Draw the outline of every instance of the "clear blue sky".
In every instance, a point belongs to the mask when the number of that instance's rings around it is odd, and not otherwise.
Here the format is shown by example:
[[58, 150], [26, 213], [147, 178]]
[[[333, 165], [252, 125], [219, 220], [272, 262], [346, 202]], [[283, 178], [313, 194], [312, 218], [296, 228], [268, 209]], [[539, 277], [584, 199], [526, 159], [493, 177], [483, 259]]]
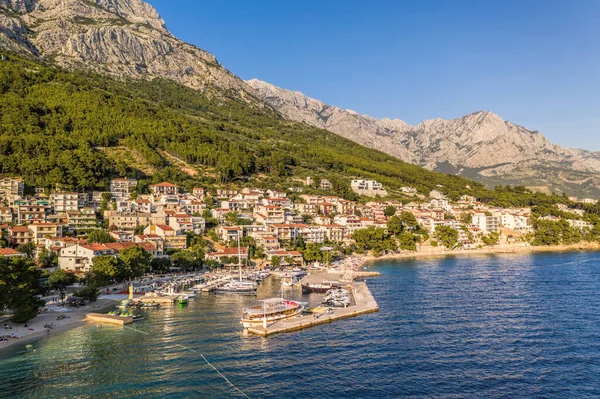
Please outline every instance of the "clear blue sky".
[[411, 1], [343, 0], [146, 0], [158, 10], [174, 35], [214, 54], [221, 64], [243, 79], [258, 78], [281, 87], [299, 91], [330, 104], [378, 117], [399, 118], [413, 124], [432, 118], [454, 118], [483, 109], [497, 113], [505, 119], [544, 133], [551, 141], [570, 147], [600, 150], [600, 0], [415, 0]]

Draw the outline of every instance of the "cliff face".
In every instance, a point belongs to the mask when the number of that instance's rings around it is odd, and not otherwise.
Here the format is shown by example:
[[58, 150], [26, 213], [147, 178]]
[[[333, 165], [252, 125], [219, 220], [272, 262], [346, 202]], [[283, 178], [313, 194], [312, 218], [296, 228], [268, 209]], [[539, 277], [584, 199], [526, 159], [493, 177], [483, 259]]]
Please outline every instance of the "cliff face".
[[254, 88], [260, 97], [289, 119], [303, 122], [326, 129], [366, 146], [380, 150], [404, 160], [430, 169], [463, 175], [490, 184], [525, 184], [545, 190], [567, 190], [581, 193], [600, 194], [597, 175], [600, 171], [600, 153], [561, 147], [548, 141], [542, 134], [504, 120], [497, 115], [486, 111], [477, 112], [458, 119], [450, 120], [436, 119], [425, 121], [416, 126], [411, 126], [401, 120], [377, 119], [328, 105], [299, 93], [279, 88], [268, 83], [254, 79], [246, 82]]
[[70, 68], [77, 67], [119, 77], [145, 78], [164, 77], [196, 89], [202, 89], [210, 85], [232, 90], [243, 95], [253, 91], [242, 81], [219, 64], [213, 55], [198, 48], [180, 41], [169, 33], [164, 22], [154, 8], [141, 0], [0, 0], [0, 47], [26, 52], [54, 62], [60, 66]]

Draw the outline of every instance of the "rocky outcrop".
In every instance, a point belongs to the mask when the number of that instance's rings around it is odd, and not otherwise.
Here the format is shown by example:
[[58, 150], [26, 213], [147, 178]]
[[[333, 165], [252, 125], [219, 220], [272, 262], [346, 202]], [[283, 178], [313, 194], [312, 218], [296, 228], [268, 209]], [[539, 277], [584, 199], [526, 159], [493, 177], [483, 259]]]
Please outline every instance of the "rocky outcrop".
[[0, 46], [14, 50], [24, 51], [54, 62], [60, 66], [69, 68], [78, 67], [113, 76], [150, 79], [156, 77], [164, 77], [196, 89], [203, 89], [211, 85], [246, 95], [254, 93], [245, 83], [221, 66], [213, 55], [194, 46], [180, 41], [169, 33], [164, 22], [153, 7], [141, 0], [0, 0]]
[[[513, 184], [527, 184], [559, 190], [568, 188], [576, 192], [582, 187], [580, 181], [595, 182], [600, 171], [600, 153], [562, 147], [550, 142], [540, 133], [506, 121], [494, 113], [485, 111], [477, 112], [458, 119], [450, 120], [436, 119], [425, 121], [416, 126], [412, 126], [400, 120], [378, 119], [328, 105], [297, 92], [286, 90], [258, 80], [254, 79], [246, 82], [254, 88], [260, 97], [289, 119], [303, 122], [329, 130], [366, 146], [380, 150], [406, 161], [434, 170], [465, 175], [492, 185], [505, 183], [509, 181]], [[585, 192], [600, 192], [600, 185], [591, 182]]]

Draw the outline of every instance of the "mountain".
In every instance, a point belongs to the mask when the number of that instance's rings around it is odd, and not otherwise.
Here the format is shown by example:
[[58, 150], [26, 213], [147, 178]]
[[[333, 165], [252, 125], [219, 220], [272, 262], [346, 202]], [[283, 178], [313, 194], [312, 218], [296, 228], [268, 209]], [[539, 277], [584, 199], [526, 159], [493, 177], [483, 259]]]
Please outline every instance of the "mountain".
[[0, 48], [16, 51], [49, 61], [65, 68], [82, 68], [111, 76], [150, 79], [157, 77], [167, 78], [195, 89], [203, 89], [212, 85], [236, 92], [243, 96], [253, 91], [245, 83], [219, 64], [213, 55], [178, 39], [167, 30], [165, 23], [153, 7], [141, 0], [0, 0]]
[[378, 119], [325, 104], [302, 94], [277, 87], [268, 83], [254, 79], [246, 82], [258, 92], [261, 98], [291, 120], [300, 121], [328, 130], [366, 146], [380, 150], [405, 161], [438, 171], [463, 175], [489, 185], [510, 184], [526, 185], [544, 191], [563, 191], [580, 195], [600, 196], [600, 153], [562, 147], [547, 140], [542, 134], [504, 120], [496, 114], [485, 111], [477, 112], [458, 119], [450, 120], [436, 119], [425, 121], [416, 126], [412, 126], [400, 120]]

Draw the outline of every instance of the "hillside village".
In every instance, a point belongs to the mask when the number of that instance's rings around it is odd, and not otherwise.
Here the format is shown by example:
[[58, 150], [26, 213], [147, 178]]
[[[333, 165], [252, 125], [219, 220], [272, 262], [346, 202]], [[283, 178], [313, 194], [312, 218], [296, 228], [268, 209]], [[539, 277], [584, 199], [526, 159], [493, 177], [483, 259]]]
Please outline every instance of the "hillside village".
[[[199, 187], [187, 193], [175, 184], [166, 182], [150, 185], [148, 194], [136, 195], [137, 180], [117, 177], [111, 181], [110, 192], [54, 192], [48, 195], [37, 188], [33, 196], [25, 196], [23, 180], [7, 178], [0, 181], [0, 216], [3, 238], [0, 256], [27, 256], [36, 260], [40, 266], [49, 267], [57, 266], [82, 277], [94, 268], [94, 259], [100, 256], [118, 257], [123, 250], [137, 246], [150, 255], [154, 265], [173, 270], [238, 263], [238, 258], [254, 266], [295, 267], [314, 261], [326, 261], [322, 247], [335, 249], [334, 254], [366, 253], [370, 250], [375, 255], [399, 251], [467, 250], [496, 245], [527, 244], [533, 241], [534, 226], [531, 208], [497, 208], [481, 203], [474, 197], [465, 195], [453, 203], [441, 191], [433, 190], [426, 196], [417, 194], [415, 188], [403, 187], [401, 191], [412, 201], [382, 200], [387, 191], [376, 181], [354, 180], [350, 183], [353, 192], [371, 199], [355, 202], [335, 196], [306, 194], [301, 186], [286, 190], [249, 188], [240, 189], [217, 189], [211, 193]], [[595, 226], [583, 219], [584, 211], [558, 204], [557, 215], [540, 216], [538, 223], [559, 223], [565, 219], [571, 229], [583, 236]], [[322, 191], [330, 189], [330, 183], [324, 178], [317, 184]], [[305, 184], [314, 184], [309, 177]], [[581, 201], [589, 204], [593, 199]], [[385, 235], [376, 236], [379, 230]]]

